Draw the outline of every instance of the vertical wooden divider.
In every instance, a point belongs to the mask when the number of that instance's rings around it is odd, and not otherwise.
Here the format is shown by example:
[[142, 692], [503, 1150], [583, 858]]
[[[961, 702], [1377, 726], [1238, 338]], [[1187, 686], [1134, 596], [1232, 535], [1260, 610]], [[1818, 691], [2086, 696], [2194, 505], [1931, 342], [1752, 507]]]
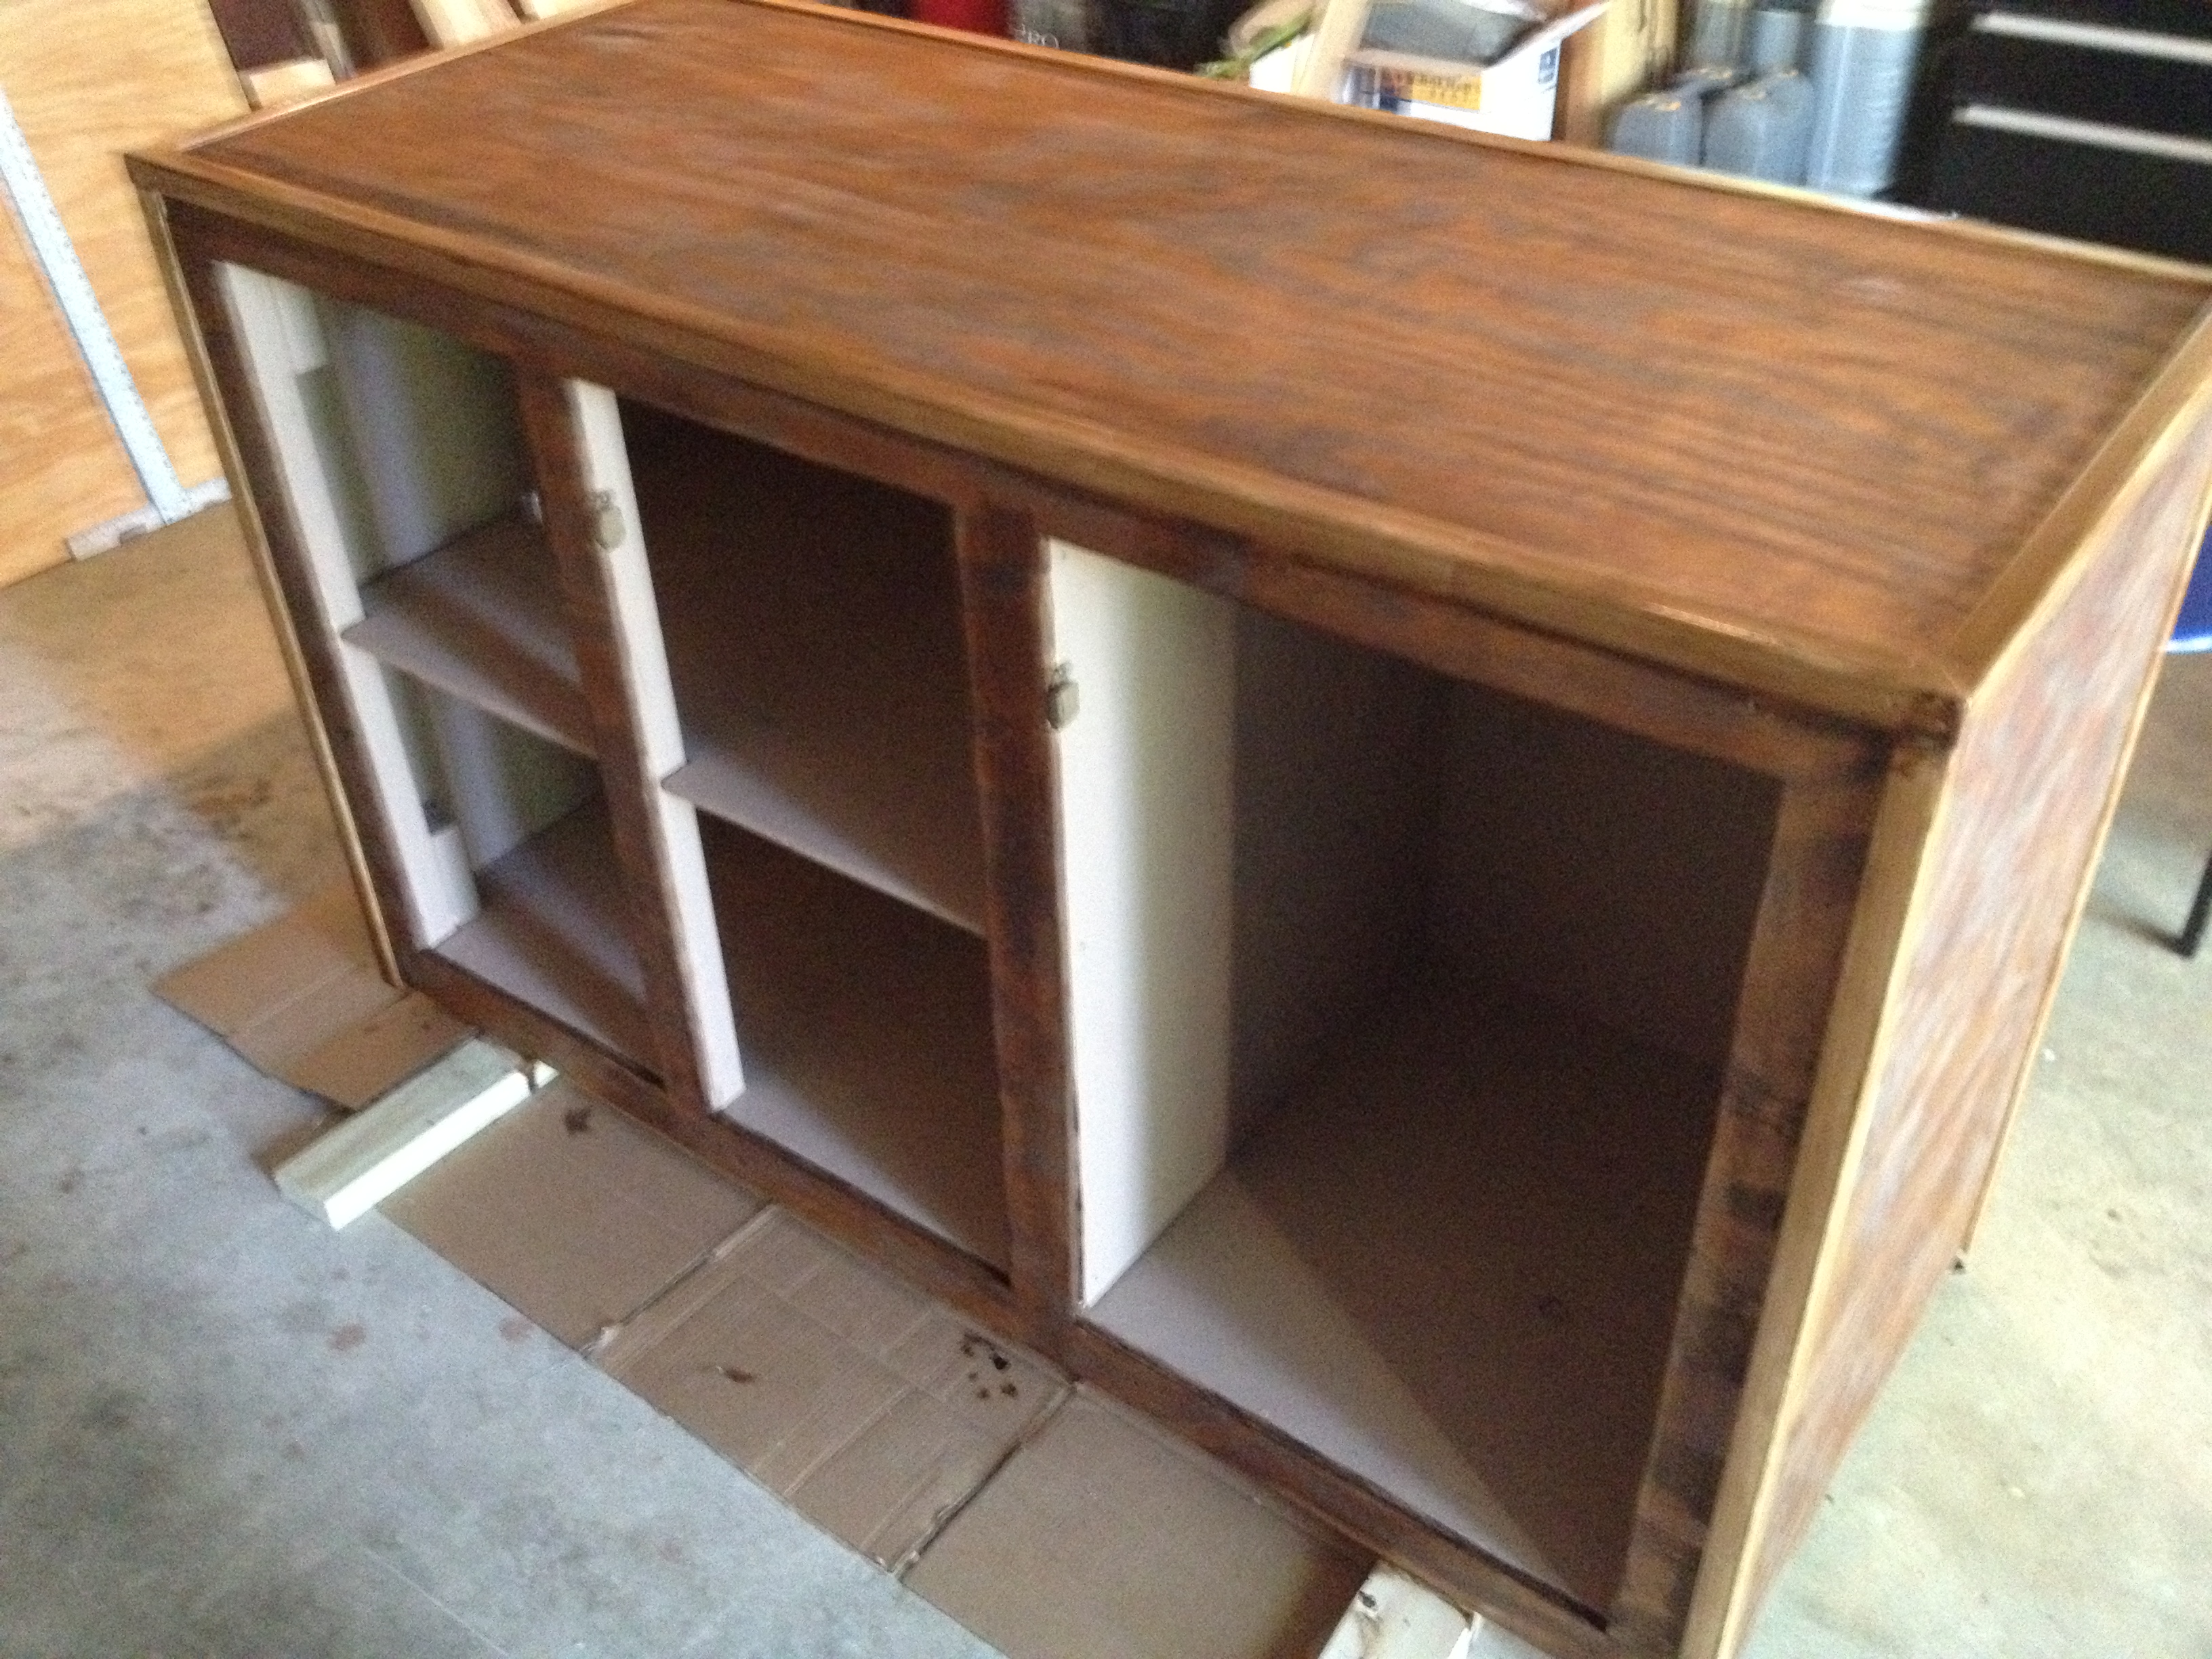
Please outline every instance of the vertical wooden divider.
[[653, 799], [660, 782], [647, 763], [631, 710], [613, 594], [598, 554], [599, 515], [576, 417], [564, 381], [529, 365], [517, 364], [517, 393], [539, 490], [545, 533], [556, 564], [592, 729], [637, 952], [646, 983], [647, 1009], [662, 1078], [673, 1102], [702, 1115], [713, 1109], [690, 1018], [690, 978], [662, 829]]
[[386, 814], [377, 807], [381, 797], [363, 736], [350, 719], [337, 643], [328, 629], [316, 624], [321, 612], [300, 525], [284, 483], [282, 466], [214, 258], [172, 234], [162, 245], [210, 381], [218, 391], [224, 415], [216, 420], [234, 479], [246, 493], [240, 507], [280, 644], [288, 646], [288, 665], [304, 684], [302, 713], [383, 969], [397, 983], [405, 983], [417, 947], [398, 921], [409, 914], [404, 859]]
[[1785, 778], [1698, 1209], [1654, 1435], [1638, 1498], [1623, 1584], [1608, 1616], [1607, 1633], [1632, 1651], [1673, 1655], [1682, 1638], [1747, 1380], [1844, 954], [1885, 773], [1887, 746], [1875, 739], [1808, 740], [1802, 763]]
[[1032, 1340], [1048, 1347], [1073, 1316], [1077, 1278], [1073, 1150], [1060, 916], [1054, 753], [1048, 715], [1046, 546], [1029, 515], [985, 503], [959, 511], [957, 550], [975, 732], [975, 748], [987, 860], [987, 923], [1002, 1103], [1012, 1290], [1017, 1307]]

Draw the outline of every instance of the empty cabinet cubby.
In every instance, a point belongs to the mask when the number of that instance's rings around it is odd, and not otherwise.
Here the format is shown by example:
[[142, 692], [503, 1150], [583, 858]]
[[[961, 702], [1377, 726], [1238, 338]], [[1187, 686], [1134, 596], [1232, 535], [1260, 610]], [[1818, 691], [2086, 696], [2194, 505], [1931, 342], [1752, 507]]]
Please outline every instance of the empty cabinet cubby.
[[624, 404], [623, 422], [688, 759], [667, 785], [702, 809], [975, 934], [981, 933], [983, 867], [971, 743], [972, 724], [949, 507], [933, 501], [635, 404]]
[[1779, 793], [1769, 779], [1472, 684], [1064, 545], [1053, 550], [1056, 654], [1079, 691], [1079, 713], [1060, 738], [1083, 1273], [1088, 1319], [1477, 1546], [1594, 1607], [1614, 1598], [1645, 1462]]
[[626, 899], [609, 834], [573, 640], [536, 506], [512, 373], [502, 360], [433, 330], [233, 265], [222, 283], [307, 562], [313, 605], [304, 623], [323, 632], [375, 790], [369, 802], [394, 850], [410, 940], [528, 1004], [644, 1072], [656, 1070]]
[[950, 509], [941, 503], [633, 402], [622, 403], [621, 424], [681, 739], [682, 758], [660, 787], [696, 807], [711, 915], [731, 1007], [703, 1017], [732, 1021], [743, 1084], [714, 1103], [720, 1113], [1002, 1273], [1009, 1261], [1000, 1109], [983, 919], [983, 867], [966, 658]]

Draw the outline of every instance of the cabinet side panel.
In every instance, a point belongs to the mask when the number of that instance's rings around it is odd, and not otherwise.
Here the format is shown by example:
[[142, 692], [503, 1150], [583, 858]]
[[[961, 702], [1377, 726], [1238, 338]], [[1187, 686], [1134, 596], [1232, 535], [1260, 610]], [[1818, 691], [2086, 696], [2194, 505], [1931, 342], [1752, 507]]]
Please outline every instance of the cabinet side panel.
[[1062, 708], [1058, 749], [1064, 904], [1080, 1196], [1081, 1283], [1086, 1303], [1102, 1296], [1221, 1166], [1229, 1140], [1229, 1104], [1235, 617], [1230, 601], [1065, 544], [1053, 543], [1049, 567], [1054, 652], [1073, 677], [1073, 708]]
[[1720, 1495], [1725, 1458], [1746, 1395], [1759, 1312], [1776, 1269], [1784, 1207], [1816, 1090], [1824, 1042], [1845, 957], [1882, 785], [1886, 745], [1868, 738], [1855, 770], [1790, 781], [1774, 810], [1762, 887], [1675, 1316], [1664, 1384], [1638, 1502], [1625, 1577], [1607, 1632], [1632, 1652], [1674, 1652], [1680, 1639]]
[[[1784, 1407], [1779, 1468], [1737, 1605], [1754, 1610], [1808, 1523], [1851, 1438], [1960, 1249], [2040, 1030], [2125, 766], [2202, 518], [2212, 437], [2209, 423], [2179, 447], [2084, 554], [2085, 571], [2033, 641], [1968, 712], [1922, 884], [1927, 911], [1897, 984], [1880, 1071], [1870, 1082], [1859, 1166], [1846, 1173], [1847, 1197], [1808, 1347]], [[1723, 1650], [1744, 1633], [1739, 1618]]]

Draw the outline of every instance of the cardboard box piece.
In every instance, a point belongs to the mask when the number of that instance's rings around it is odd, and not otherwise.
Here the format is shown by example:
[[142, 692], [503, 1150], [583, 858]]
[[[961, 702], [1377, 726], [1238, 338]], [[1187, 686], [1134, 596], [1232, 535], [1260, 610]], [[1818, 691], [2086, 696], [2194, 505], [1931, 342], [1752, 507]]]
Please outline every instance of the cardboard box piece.
[[1133, 1659], [1133, 1656], [1237, 1656], [1237, 1659], [1299, 1659], [1320, 1651], [1364, 1580], [1369, 1560], [1265, 1499], [1211, 1459], [1087, 1391], [1079, 1389], [926, 1550], [906, 1579], [908, 1586], [1009, 1655], [1066, 1659]]
[[707, 1258], [762, 1208], [762, 1201], [618, 1111], [605, 1107], [563, 1079], [457, 1150], [380, 1206], [386, 1216], [562, 1342], [583, 1349], [618, 1327]]
[[771, 1209], [757, 1218], [718, 1258], [671, 1290], [611, 1340], [597, 1358], [609, 1371], [836, 1536], [896, 1571], [1012, 1453], [1028, 1429], [1065, 1393], [1065, 1381], [1038, 1360], [986, 1337], [948, 1310], [875, 1269], [782, 1211]]
[[385, 980], [352, 886], [341, 882], [322, 890], [281, 918], [161, 978], [153, 988], [158, 996], [222, 1038], [258, 1070], [349, 1110], [358, 1110], [446, 1054], [472, 1033], [420, 994], [397, 989]]

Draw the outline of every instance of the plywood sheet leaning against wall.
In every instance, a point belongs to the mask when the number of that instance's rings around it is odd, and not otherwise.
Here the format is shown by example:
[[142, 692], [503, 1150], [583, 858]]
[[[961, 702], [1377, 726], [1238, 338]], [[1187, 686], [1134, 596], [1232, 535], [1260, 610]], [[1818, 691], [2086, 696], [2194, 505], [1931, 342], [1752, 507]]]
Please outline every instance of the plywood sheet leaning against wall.
[[145, 501], [139, 483], [98, 398], [96, 389], [17, 226], [10, 219], [0, 234], [0, 465], [8, 483], [0, 495], [0, 586], [64, 560], [64, 538], [76, 531], [134, 510]]
[[[213, 125], [243, 111], [244, 100], [212, 21], [199, 0], [0, 0], [0, 81], [181, 483], [191, 488], [221, 471], [137, 201], [123, 168], [122, 151]], [[0, 532], [0, 582], [62, 560], [64, 538], [142, 505], [144, 498], [96, 401], [84, 412], [92, 388], [80, 362], [71, 369], [77, 389], [67, 394], [55, 353], [76, 354], [13, 226], [6, 269], [8, 353], [0, 357], [0, 404], [9, 409], [8, 465], [12, 484], [27, 472], [42, 481], [40, 489], [10, 488]], [[27, 411], [20, 453], [15, 410]]]

